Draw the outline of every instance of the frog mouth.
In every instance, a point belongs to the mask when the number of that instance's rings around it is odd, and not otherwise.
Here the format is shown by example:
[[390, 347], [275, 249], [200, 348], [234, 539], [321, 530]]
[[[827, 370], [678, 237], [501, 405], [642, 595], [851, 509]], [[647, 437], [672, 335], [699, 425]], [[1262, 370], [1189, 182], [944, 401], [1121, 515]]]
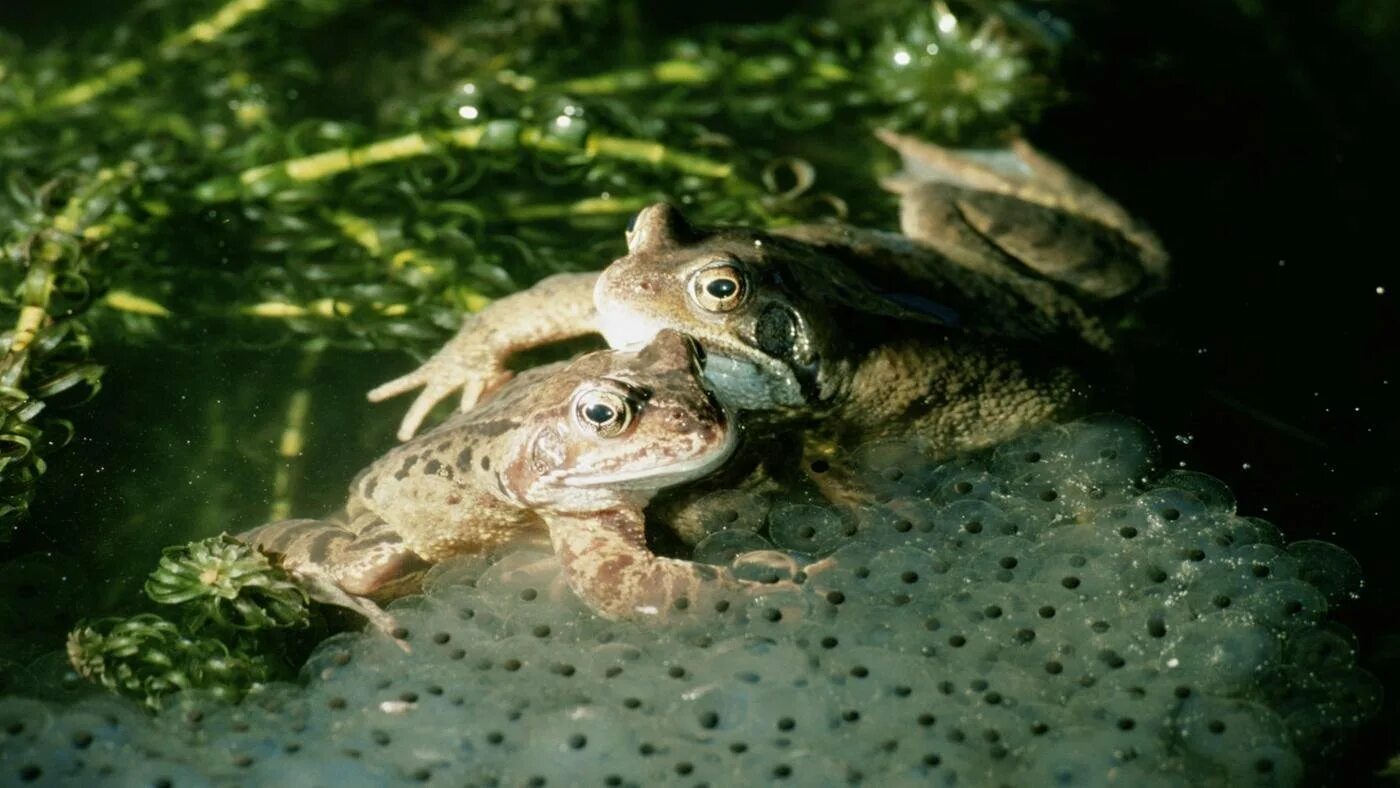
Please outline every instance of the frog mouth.
[[733, 454], [738, 444], [738, 430], [729, 426], [727, 413], [719, 421], [724, 434], [723, 442], [716, 448], [698, 453], [686, 459], [665, 463], [651, 469], [641, 470], [626, 470], [583, 478], [572, 478], [564, 480], [565, 486], [581, 488], [609, 487], [626, 490], [647, 489], [659, 489], [694, 480], [706, 475], [725, 463]]

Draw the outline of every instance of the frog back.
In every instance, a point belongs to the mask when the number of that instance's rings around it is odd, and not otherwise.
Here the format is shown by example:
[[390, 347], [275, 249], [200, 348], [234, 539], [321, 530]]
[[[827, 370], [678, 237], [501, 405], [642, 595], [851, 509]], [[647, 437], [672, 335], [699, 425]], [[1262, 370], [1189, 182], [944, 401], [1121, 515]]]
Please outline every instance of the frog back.
[[359, 474], [350, 485], [347, 510], [352, 522], [370, 521], [359, 516], [369, 512], [404, 536], [424, 558], [493, 546], [518, 537], [522, 530], [541, 526], [537, 517], [518, 502], [507, 473], [508, 457], [525, 435], [537, 402], [553, 393], [547, 381], [558, 364], [524, 371], [470, 411], [453, 414], [437, 427], [394, 448]]

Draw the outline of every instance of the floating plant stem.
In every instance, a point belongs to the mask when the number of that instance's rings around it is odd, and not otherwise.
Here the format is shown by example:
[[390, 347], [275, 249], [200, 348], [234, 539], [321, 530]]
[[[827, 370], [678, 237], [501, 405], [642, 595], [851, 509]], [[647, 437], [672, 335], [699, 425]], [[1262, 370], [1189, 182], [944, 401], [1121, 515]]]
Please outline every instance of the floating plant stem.
[[707, 62], [683, 58], [665, 60], [647, 67], [621, 70], [567, 80], [555, 86], [562, 92], [578, 96], [610, 95], [668, 86], [700, 86], [722, 80], [730, 84], [752, 86], [791, 80], [798, 68], [806, 68], [809, 74], [824, 82], [833, 84], [849, 82], [854, 76], [850, 70], [838, 63], [819, 59], [801, 64], [786, 56], [773, 56], [768, 58], [741, 59], [734, 63]]
[[[0, 114], [0, 130], [30, 116], [69, 109], [89, 103], [96, 98], [119, 88], [133, 84], [145, 74], [149, 67], [147, 62], [137, 58], [123, 60], [109, 67], [99, 74], [52, 94], [29, 113], [14, 113]], [[253, 15], [269, 7], [273, 0], [232, 0], [209, 16], [168, 37], [157, 48], [158, 57], [169, 60], [178, 57], [193, 45], [207, 43], [215, 40]]]
[[506, 219], [518, 222], [525, 222], [598, 216], [630, 215], [661, 198], [650, 196], [629, 197], [589, 198], [565, 204], [535, 204], [512, 206], [505, 209], [504, 214]]
[[[576, 147], [534, 128], [523, 128], [515, 121], [496, 121], [439, 132], [416, 132], [385, 139], [361, 146], [328, 151], [250, 168], [240, 173], [237, 178], [240, 185], [258, 194], [276, 190], [278, 185], [321, 181], [346, 172], [433, 154], [447, 149], [492, 150], [519, 148], [553, 151], [579, 151], [589, 158], [602, 158], [650, 164], [701, 177], [723, 179], [732, 176], [733, 165], [675, 149], [658, 142], [590, 133], [586, 135], [581, 146]], [[207, 182], [196, 192], [207, 199], [217, 199], [228, 194], [227, 186], [218, 182]]]

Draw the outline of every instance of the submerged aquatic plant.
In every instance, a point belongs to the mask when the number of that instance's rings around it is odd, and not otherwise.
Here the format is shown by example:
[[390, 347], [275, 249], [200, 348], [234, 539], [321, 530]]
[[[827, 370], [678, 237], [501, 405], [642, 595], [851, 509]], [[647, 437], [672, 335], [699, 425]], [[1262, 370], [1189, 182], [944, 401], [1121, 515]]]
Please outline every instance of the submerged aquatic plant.
[[174, 624], [154, 614], [144, 614], [125, 619], [111, 618], [80, 626], [70, 633], [67, 645], [70, 663], [80, 675], [114, 692], [138, 699], [153, 710], [160, 708], [163, 698], [180, 690], [201, 689], [220, 699], [237, 701], [253, 684], [271, 679], [276, 672], [264, 657], [231, 649], [218, 639], [210, 637], [190, 637]]
[[185, 605], [188, 610], [187, 627], [192, 630], [216, 627], [237, 630], [259, 630], [308, 626], [309, 621], [307, 593], [253, 548], [226, 535], [165, 549], [156, 571], [151, 574], [144, 587], [146, 594], [155, 602], [168, 605]]
[[899, 31], [889, 30], [872, 53], [873, 67], [870, 72], [872, 93], [891, 108], [890, 124], [915, 132], [927, 134], [957, 133], [990, 119], [998, 118], [1033, 97], [1034, 91], [1045, 90], [1045, 82], [1035, 78], [1030, 61], [1022, 54], [1022, 43], [1003, 34], [1001, 16], [982, 17], [974, 28], [954, 14], [945, 3], [936, 2], [930, 13], [916, 15], [908, 26]]
[[310, 624], [308, 595], [260, 552], [225, 535], [181, 546], [168, 548], [145, 584], [146, 594], [155, 602], [182, 610], [179, 625], [155, 614], [140, 614], [126, 619], [110, 618], [91, 623], [81, 623], [68, 636], [67, 651], [70, 663], [79, 674], [113, 691], [140, 699], [148, 706], [157, 709], [165, 696], [184, 689], [203, 689], [218, 697], [236, 700], [256, 684], [287, 675], [286, 666], [273, 662], [269, 632], [305, 628]]

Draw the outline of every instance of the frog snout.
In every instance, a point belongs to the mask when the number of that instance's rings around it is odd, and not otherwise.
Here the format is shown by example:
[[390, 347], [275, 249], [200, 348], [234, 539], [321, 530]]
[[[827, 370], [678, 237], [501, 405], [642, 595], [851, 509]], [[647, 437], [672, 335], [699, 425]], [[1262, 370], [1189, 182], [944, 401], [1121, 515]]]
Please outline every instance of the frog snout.
[[689, 412], [681, 409], [672, 409], [665, 414], [665, 423], [668, 429], [679, 434], [690, 434], [696, 432], [700, 427], [702, 422]]

